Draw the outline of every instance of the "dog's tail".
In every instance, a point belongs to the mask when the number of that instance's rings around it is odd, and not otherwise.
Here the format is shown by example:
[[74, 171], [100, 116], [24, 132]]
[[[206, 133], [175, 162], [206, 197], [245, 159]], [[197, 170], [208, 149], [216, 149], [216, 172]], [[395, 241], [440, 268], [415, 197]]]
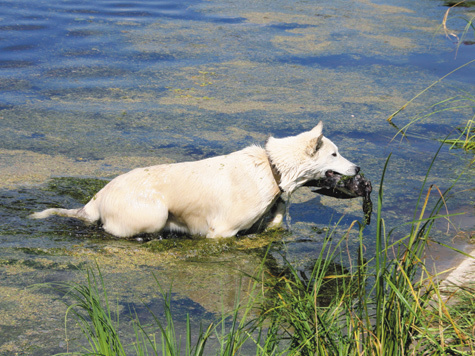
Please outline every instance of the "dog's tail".
[[29, 218], [36, 219], [42, 219], [54, 215], [65, 217], [75, 218], [89, 223], [94, 223], [97, 219], [91, 218], [85, 211], [83, 206], [82, 208], [72, 209], [52, 208], [44, 210], [40, 212], [36, 212], [30, 215]]

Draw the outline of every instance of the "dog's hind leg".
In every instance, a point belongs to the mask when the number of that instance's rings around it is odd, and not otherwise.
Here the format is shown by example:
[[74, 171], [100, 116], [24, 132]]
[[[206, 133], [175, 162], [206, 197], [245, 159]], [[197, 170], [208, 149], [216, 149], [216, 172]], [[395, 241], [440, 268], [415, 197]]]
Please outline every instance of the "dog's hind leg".
[[103, 212], [101, 218], [104, 230], [113, 235], [119, 237], [129, 237], [143, 233], [153, 233], [161, 231], [166, 227], [169, 216], [168, 210], [166, 206], [159, 202], [147, 204], [143, 203], [139, 208], [136, 206], [126, 206], [119, 209], [111, 209]]

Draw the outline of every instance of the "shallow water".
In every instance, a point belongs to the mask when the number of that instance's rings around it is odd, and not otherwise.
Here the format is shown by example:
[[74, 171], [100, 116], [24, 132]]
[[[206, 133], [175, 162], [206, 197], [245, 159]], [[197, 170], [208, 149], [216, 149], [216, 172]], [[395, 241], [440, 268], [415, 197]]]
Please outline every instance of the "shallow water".
[[[196, 323], [224, 307], [231, 308], [239, 289], [239, 271], [253, 272], [260, 264], [262, 251], [274, 238], [252, 236], [217, 244], [177, 238], [175, 245], [145, 244], [113, 239], [98, 230], [67, 219], [27, 220], [28, 213], [50, 206], [78, 207], [101, 182], [96, 179], [107, 179], [138, 166], [197, 159], [228, 153], [254, 143], [263, 144], [269, 135], [283, 137], [307, 130], [323, 119], [325, 135], [337, 143], [343, 155], [359, 165], [373, 184], [375, 202], [385, 159], [392, 153], [384, 185], [384, 217], [389, 228], [411, 220], [423, 180], [441, 140], [473, 116], [473, 107], [428, 116], [409, 128], [407, 139], [393, 138], [397, 130], [385, 121], [388, 117], [427, 86], [475, 57], [474, 45], [466, 44], [459, 48], [438, 29], [447, 8], [439, 1], [329, 1], [316, 4], [304, 1], [281, 1], [265, 2], [240, 0], [184, 1], [34, 1], [0, 1], [0, 200], [0, 289], [0, 354], [44, 355], [66, 350], [63, 331], [64, 306], [48, 291], [31, 291], [24, 286], [50, 281], [84, 279], [84, 269], [98, 261], [112, 291], [124, 306], [142, 297], [156, 307], [158, 298], [152, 272], [166, 285], [173, 281], [181, 317], [188, 311]], [[291, 261], [305, 265], [319, 253], [324, 237], [319, 231], [341, 219], [339, 234], [355, 220], [362, 220], [361, 200], [340, 201], [302, 190], [291, 198], [291, 234], [283, 234], [274, 248], [277, 261], [281, 252]], [[473, 169], [466, 170], [471, 155], [443, 146], [427, 180], [443, 191], [465, 170], [446, 206], [450, 213], [467, 213], [454, 219], [455, 227], [464, 231], [474, 230]], [[394, 119], [394, 124], [401, 128], [419, 113], [428, 114], [434, 104], [465, 91], [474, 96], [475, 64], [459, 70], [423, 94]], [[437, 223], [432, 238], [464, 249], [468, 240], [454, 237], [458, 231], [444, 222]], [[448, 27], [461, 31], [466, 24], [455, 15], [473, 14], [473, 9], [454, 10]], [[375, 225], [364, 229], [368, 252], [374, 248]], [[48, 183], [52, 177], [70, 177], [57, 180], [54, 188]], [[348, 242], [350, 252], [357, 239], [352, 234]], [[450, 254], [441, 265], [450, 266]]]

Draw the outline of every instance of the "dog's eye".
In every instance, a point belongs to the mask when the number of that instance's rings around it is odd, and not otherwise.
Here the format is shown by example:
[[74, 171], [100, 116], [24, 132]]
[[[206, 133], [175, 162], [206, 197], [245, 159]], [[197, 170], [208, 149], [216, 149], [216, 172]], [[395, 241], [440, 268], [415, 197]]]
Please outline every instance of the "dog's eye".
[[333, 153], [332, 155], [333, 157], [337, 157], [337, 153]]

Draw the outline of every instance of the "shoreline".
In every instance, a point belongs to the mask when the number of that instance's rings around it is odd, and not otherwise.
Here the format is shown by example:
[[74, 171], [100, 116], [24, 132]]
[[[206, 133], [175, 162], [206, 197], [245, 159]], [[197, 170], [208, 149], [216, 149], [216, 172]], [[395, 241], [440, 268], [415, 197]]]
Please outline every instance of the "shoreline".
[[471, 257], [466, 256], [458, 266], [454, 269], [441, 281], [439, 286], [440, 290], [443, 295], [443, 299], [446, 301], [451, 297], [453, 292], [454, 292], [461, 287], [468, 285], [471, 283], [475, 283], [475, 248], [472, 248], [471, 252], [468, 253]]

